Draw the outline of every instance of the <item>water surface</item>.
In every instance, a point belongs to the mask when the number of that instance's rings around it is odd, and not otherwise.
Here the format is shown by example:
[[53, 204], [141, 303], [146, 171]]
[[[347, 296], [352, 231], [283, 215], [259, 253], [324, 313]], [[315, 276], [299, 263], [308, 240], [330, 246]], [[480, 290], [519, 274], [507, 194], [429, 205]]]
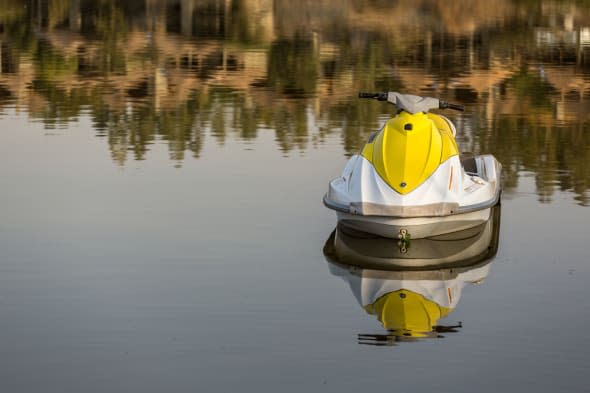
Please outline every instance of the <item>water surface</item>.
[[[589, 99], [590, 9], [582, 2], [554, 1], [445, 2], [303, 1], [111, 1], [7, 1], [0, 3], [0, 390], [40, 392], [97, 391], [349, 391], [361, 389], [412, 391], [586, 391], [590, 319], [585, 306], [590, 276], [587, 225], [589, 219], [590, 157]], [[391, 90], [438, 97], [466, 105], [465, 113], [444, 113], [456, 122], [461, 151], [493, 154], [502, 162], [504, 187], [499, 245], [481, 285], [466, 285], [456, 306], [440, 325], [463, 324], [455, 333], [383, 347], [359, 345], [358, 334], [386, 334], [384, 326], [358, 304], [347, 283], [335, 275], [322, 250], [335, 227], [336, 217], [320, 203], [329, 180], [339, 174], [345, 162], [391, 113], [392, 108], [354, 98], [359, 91]]]

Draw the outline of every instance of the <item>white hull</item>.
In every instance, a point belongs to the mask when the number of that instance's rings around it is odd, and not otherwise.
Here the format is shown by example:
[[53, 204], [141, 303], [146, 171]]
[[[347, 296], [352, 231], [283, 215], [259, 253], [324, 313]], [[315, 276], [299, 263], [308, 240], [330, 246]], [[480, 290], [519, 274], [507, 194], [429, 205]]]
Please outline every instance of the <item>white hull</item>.
[[[468, 229], [484, 223], [490, 216], [490, 209], [499, 202], [501, 190], [500, 183], [501, 166], [493, 156], [487, 155], [474, 157], [469, 164], [469, 170], [465, 169], [458, 156], [454, 156], [440, 165], [433, 175], [411, 193], [404, 195], [399, 194], [378, 175], [371, 163], [359, 155], [351, 157], [344, 170], [342, 176], [331, 181], [323, 202], [327, 207], [336, 211], [339, 223], [356, 230], [389, 238], [398, 238], [401, 230], [406, 230], [413, 239], [429, 237]], [[458, 172], [461, 176], [452, 176]]]

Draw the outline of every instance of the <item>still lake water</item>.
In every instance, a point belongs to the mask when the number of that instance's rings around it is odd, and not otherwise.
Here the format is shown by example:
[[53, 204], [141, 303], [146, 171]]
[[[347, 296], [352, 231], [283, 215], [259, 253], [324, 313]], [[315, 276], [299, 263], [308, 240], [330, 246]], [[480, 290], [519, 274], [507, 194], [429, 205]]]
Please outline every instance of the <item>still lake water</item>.
[[[314, 391], [337, 392], [384, 389], [406, 392], [588, 391], [590, 266], [588, 225], [590, 217], [590, 8], [582, 2], [552, 1], [387, 2], [355, 0], [286, 2], [281, 0], [133, 1], [5, 1], [0, 4], [0, 392], [140, 392]], [[361, 345], [358, 334], [387, 335], [385, 327], [356, 301], [352, 276], [323, 254], [335, 225], [335, 215], [320, 203], [329, 180], [339, 174], [346, 160], [389, 115], [392, 108], [355, 99], [356, 92], [390, 90], [438, 97], [467, 105], [464, 114], [445, 113], [456, 122], [461, 150], [495, 155], [502, 163], [504, 188], [498, 249], [494, 258], [476, 273], [486, 279], [478, 285], [465, 285], [452, 312], [437, 325], [463, 325], [439, 337], [392, 342], [390, 346]]]

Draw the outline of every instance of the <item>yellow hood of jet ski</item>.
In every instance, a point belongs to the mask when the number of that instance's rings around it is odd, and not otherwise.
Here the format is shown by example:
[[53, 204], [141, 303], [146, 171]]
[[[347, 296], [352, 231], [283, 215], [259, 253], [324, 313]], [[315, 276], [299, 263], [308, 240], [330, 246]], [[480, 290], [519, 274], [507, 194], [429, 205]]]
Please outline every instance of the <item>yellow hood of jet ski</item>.
[[459, 151], [452, 132], [447, 120], [435, 114], [421, 112], [413, 114], [403, 111], [386, 123], [384, 127], [371, 142], [365, 145], [361, 154], [365, 158], [372, 163], [380, 177], [396, 191], [401, 194], [407, 194], [415, 189], [434, 173], [440, 164], [452, 156], [458, 155]]

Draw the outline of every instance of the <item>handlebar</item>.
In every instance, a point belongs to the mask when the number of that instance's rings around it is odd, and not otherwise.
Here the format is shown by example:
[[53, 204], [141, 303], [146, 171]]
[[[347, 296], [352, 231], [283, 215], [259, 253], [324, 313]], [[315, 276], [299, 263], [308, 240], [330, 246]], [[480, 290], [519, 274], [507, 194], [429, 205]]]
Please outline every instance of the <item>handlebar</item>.
[[464, 105], [460, 104], [449, 103], [445, 101], [440, 100], [439, 103], [439, 108], [442, 109], [451, 109], [463, 112], [465, 108]]
[[[375, 93], [365, 92], [359, 92], [358, 95], [359, 98], [363, 98], [376, 99], [380, 101], [388, 101], [388, 92], [379, 92]], [[459, 111], [464, 111], [464, 105], [460, 104], [451, 103], [441, 100], [437, 100], [439, 103], [439, 109], [451, 109]], [[416, 97], [414, 98], [418, 99], [421, 97]], [[391, 93], [394, 94], [399, 94], [397, 93]], [[433, 100], [435, 99], [430, 99]]]
[[361, 98], [371, 98], [376, 99], [380, 101], [387, 101], [388, 93], [384, 92], [377, 93], [359, 92], [358, 97]]

